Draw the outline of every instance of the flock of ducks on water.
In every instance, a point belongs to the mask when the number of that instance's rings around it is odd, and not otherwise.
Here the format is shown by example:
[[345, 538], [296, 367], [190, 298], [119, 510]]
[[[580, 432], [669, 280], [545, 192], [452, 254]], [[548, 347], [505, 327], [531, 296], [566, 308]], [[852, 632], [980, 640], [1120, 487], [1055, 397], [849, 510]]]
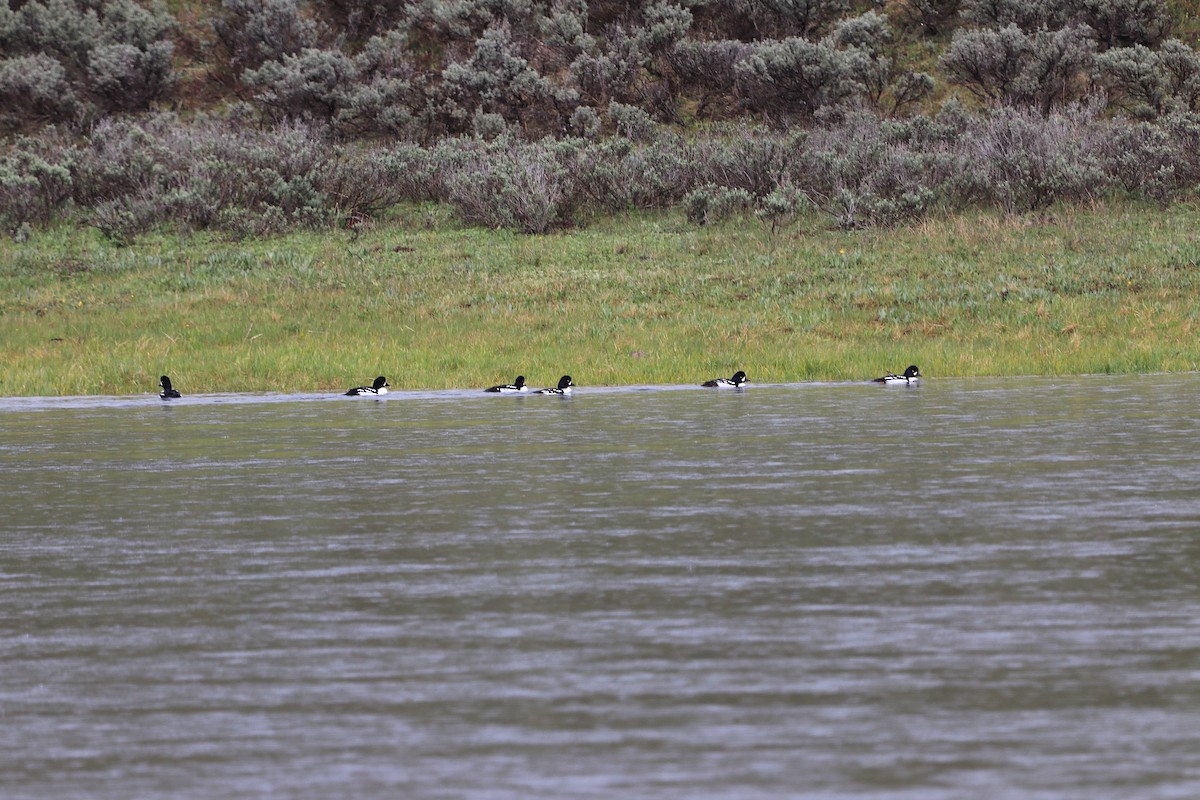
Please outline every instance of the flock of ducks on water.
[[[570, 375], [563, 375], [556, 386], [535, 390], [530, 390], [523, 375], [518, 375], [513, 383], [496, 385], [483, 390], [489, 393], [514, 394], [569, 395], [575, 385]], [[916, 365], [909, 365], [902, 374], [889, 373], [884, 376], [873, 379], [873, 383], [908, 386], [917, 384], [921, 377], [919, 369]], [[360, 386], [349, 389], [343, 394], [349, 396], [377, 396], [387, 394], [389, 385], [385, 376], [378, 376], [370, 386]], [[729, 378], [718, 378], [702, 382], [701, 387], [742, 389], [749, 382], [744, 371], [739, 370]], [[164, 401], [183, 397], [172, 385], [171, 379], [164, 374], [160, 379], [161, 397]]]

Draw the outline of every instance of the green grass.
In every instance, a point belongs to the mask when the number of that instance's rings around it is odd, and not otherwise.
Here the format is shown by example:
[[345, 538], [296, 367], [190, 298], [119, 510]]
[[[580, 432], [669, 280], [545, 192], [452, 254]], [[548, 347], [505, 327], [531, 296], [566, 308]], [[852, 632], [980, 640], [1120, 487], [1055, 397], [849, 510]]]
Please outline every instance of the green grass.
[[87, 228], [58, 227], [22, 244], [0, 242], [0, 395], [137, 393], [151, 391], [164, 371], [186, 392], [338, 390], [385, 373], [397, 388], [483, 387], [523, 373], [535, 384], [551, 385], [566, 371], [581, 385], [692, 382], [745, 368], [752, 381], [860, 380], [916, 362], [928, 376], [1184, 371], [1200, 369], [1200, 241], [1193, 207], [1118, 207], [1056, 210], [1038, 217], [975, 214], [941, 219], [907, 229], [847, 232], [825, 230], [816, 219], [804, 220], [772, 237], [752, 218], [697, 229], [675, 214], [604, 218], [572, 231], [537, 237], [458, 227], [421, 208], [408, 208], [355, 239], [343, 232], [307, 233], [264, 241], [232, 242], [206, 235], [147, 237], [130, 248], [115, 247]]

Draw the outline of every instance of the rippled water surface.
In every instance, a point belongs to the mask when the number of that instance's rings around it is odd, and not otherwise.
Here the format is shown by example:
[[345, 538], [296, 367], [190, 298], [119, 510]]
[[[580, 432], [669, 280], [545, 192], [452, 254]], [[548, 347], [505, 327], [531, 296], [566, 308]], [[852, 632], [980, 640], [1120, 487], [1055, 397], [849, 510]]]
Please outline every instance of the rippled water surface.
[[0, 400], [0, 796], [7, 798], [536, 798], [733, 798], [778, 797], [947, 798], [1200, 798], [1200, 375], [1107, 379], [933, 380], [916, 389], [852, 385], [755, 386], [741, 393], [674, 387], [579, 391], [573, 398], [393, 393], [385, 401], [315, 396]]

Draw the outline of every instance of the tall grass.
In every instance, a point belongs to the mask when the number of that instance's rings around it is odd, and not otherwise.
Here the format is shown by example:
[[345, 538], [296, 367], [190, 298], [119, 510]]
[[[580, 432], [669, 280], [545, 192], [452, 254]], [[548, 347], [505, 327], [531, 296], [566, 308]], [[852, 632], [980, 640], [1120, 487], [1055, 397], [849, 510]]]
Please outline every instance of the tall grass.
[[358, 234], [301, 232], [267, 241], [231, 242], [207, 235], [146, 237], [120, 248], [91, 231], [57, 227], [23, 243], [0, 242], [0, 395], [124, 393], [152, 392], [159, 374], [170, 373], [184, 393], [234, 391], [335, 391], [385, 373], [397, 388], [482, 387], [524, 373], [532, 383], [550, 385], [566, 371], [582, 385], [692, 382], [745, 368], [752, 381], [860, 380], [916, 362], [929, 376], [1178, 371], [1199, 369], [1200, 236], [1194, 229], [1194, 209], [1129, 206], [1049, 210], [1038, 215], [966, 214], [895, 229], [829, 230], [814, 216], [774, 233], [755, 217], [739, 217], [694, 228], [677, 213], [645, 213], [596, 220], [586, 229], [541, 236], [428, 224], [428, 208], [407, 205], [394, 217]]

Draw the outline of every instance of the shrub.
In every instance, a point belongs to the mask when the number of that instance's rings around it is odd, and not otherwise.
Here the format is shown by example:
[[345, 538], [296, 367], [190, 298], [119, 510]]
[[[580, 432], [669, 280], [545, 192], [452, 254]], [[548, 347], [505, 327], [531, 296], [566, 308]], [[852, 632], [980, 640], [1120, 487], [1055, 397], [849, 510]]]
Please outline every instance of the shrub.
[[924, 216], [946, 190], [944, 158], [935, 149], [913, 141], [912, 126], [883, 122], [871, 115], [855, 112], [837, 124], [822, 126], [810, 135], [792, 174], [785, 183], [803, 188], [807, 200], [826, 213], [842, 228], [854, 228], [869, 225], [892, 225]]
[[[96, 101], [106, 110], [141, 110], [166, 93], [175, 84], [171, 63], [174, 45], [164, 38], [174, 29], [174, 20], [161, 6], [143, 7], [130, 0], [96, 3], [84, 0], [32, 0], [6, 16], [1, 37], [11, 54], [26, 54], [29, 58], [16, 61], [0, 79], [0, 93], [30, 104], [35, 113], [56, 121], [89, 116], [91, 101]], [[18, 77], [13, 69], [27, 68], [29, 73]]]
[[[264, 132], [215, 123], [204, 127], [199, 135], [186, 140], [174, 139], [168, 143], [182, 163], [194, 166], [186, 178], [185, 188], [199, 192], [211, 205], [245, 208], [255, 212], [277, 207], [297, 224], [310, 225], [314, 219], [331, 218], [335, 204], [324, 189], [325, 177], [342, 152], [327, 142], [320, 127], [293, 122]], [[206, 215], [200, 222], [211, 224]]]
[[10, 163], [10, 159], [6, 157], [0, 160], [0, 227], [11, 235], [23, 225], [27, 225], [30, 219], [36, 219], [46, 204], [42, 202], [41, 188], [34, 177], [23, 173], [17, 166]]
[[337, 152], [334, 157], [322, 164], [319, 174], [320, 191], [329, 201], [329, 218], [341, 222], [371, 218], [411, 196], [402, 190], [396, 182], [390, 180], [390, 167], [378, 154], [367, 151], [351, 150]]
[[505, 136], [474, 150], [445, 170], [444, 184], [446, 196], [467, 222], [493, 228], [505, 228], [530, 233], [543, 233], [570, 222], [577, 202], [576, 188], [572, 177], [542, 143], [521, 143], [510, 137]]
[[634, 29], [635, 50], [640, 53], [644, 63], [661, 54], [665, 54], [686, 36], [692, 24], [693, 19], [691, 11], [683, 6], [664, 0], [647, 4], [643, 11], [644, 25]]
[[1125, 48], [1114, 48], [1096, 57], [1096, 79], [1107, 89], [1114, 104], [1142, 117], [1149, 117], [1164, 114], [1170, 105], [1193, 111], [1200, 100], [1200, 58], [1194, 50], [1180, 41], [1174, 39], [1166, 41], [1157, 52], [1141, 45]]
[[477, 108], [472, 116], [471, 129], [475, 136], [485, 140], [495, 139], [507, 132], [508, 126], [503, 116], [499, 114], [485, 112]]
[[[1200, 116], [1171, 101], [1154, 120], [1104, 119], [1100, 102], [1041, 110], [999, 106], [979, 116], [950, 100], [936, 116], [894, 120], [846, 107], [819, 113], [804, 128], [785, 133], [765, 126], [726, 126], [689, 139], [657, 128], [638, 141], [621, 136], [523, 141], [507, 130], [489, 142], [476, 136], [445, 139], [430, 147], [400, 142], [381, 149], [336, 144], [330, 127], [295, 121], [266, 128], [238, 119], [181, 121], [169, 113], [100, 121], [78, 146], [64, 133], [50, 128], [36, 138], [16, 138], [0, 160], [0, 227], [12, 234], [46, 222], [74, 202], [106, 236], [124, 243], [157, 225], [170, 224], [184, 230], [213, 228], [238, 236], [263, 235], [298, 227], [324, 227], [346, 219], [365, 220], [404, 199], [450, 203], [468, 223], [538, 233], [573, 223], [582, 211], [681, 207], [698, 225], [750, 207], [773, 230], [808, 203], [843, 227], [901, 224], [938, 208], [995, 207], [1019, 213], [1059, 202], [1088, 201], [1114, 190], [1163, 202], [1200, 183]], [[581, 129], [597, 130], [601, 118], [590, 107], [577, 107], [573, 116]], [[648, 122], [642, 110], [616, 103], [608, 112]], [[480, 111], [480, 124], [503, 121]]]
[[0, 129], [18, 129], [33, 122], [45, 123], [72, 119], [80, 111], [80, 105], [68, 80], [66, 71], [58, 61], [48, 55], [38, 54], [0, 61]]
[[415, 4], [407, 0], [327, 0], [321, 7], [330, 13], [328, 21], [331, 28], [350, 41], [359, 42], [398, 27], [408, 27], [406, 14]]
[[838, 22], [829, 38], [833, 45], [844, 48], [851, 47], [873, 52], [879, 51], [882, 46], [891, 39], [891, 31], [886, 17], [871, 10], [859, 16], [845, 19]]
[[941, 59], [941, 67], [948, 73], [950, 82], [965, 86], [970, 93], [983, 100], [1003, 103], [1013, 95], [1027, 57], [1029, 46], [1028, 37], [1014, 24], [1010, 24], [999, 30], [956, 31], [949, 51]]
[[162, 97], [174, 84], [171, 62], [174, 46], [169, 42], [155, 42], [142, 49], [126, 44], [114, 44], [97, 47], [91, 52], [88, 73], [93, 90], [108, 110], [146, 110], [153, 101]]
[[78, 72], [86, 70], [89, 53], [102, 39], [99, 17], [93, 8], [81, 8], [72, 0], [34, 0], [21, 6], [12, 21], [8, 38], [18, 52], [44, 52], [58, 56], [63, 63]]
[[888, 110], [890, 114], [897, 114], [912, 106], [933, 93], [935, 86], [934, 80], [928, 73], [912, 71], [905, 71], [895, 75], [889, 88], [891, 95], [891, 104]]
[[168, 115], [156, 115], [137, 120], [110, 117], [102, 120], [91, 130], [85, 146], [81, 147], [73, 171], [74, 200], [82, 207], [91, 207], [103, 199], [138, 193], [158, 184], [160, 178], [172, 163], [164, 143], [177, 120]]
[[267, 62], [297, 55], [303, 50], [316, 47], [320, 36], [320, 30], [316, 23], [301, 14], [296, 0], [223, 0], [222, 6], [224, 14], [212, 23], [219, 40], [228, 52], [231, 65], [238, 73], [248, 69], [256, 69]]
[[1104, 129], [1098, 119], [1100, 108], [1094, 106], [1073, 106], [1045, 115], [1029, 110], [999, 108], [973, 125], [958, 141], [964, 156], [959, 188], [969, 197], [975, 197], [1008, 211], [1031, 211], [1062, 201], [1091, 201], [1108, 189], [1113, 184], [1100, 156], [1104, 149]]
[[17, 19], [16, 12], [11, 8], [9, 3], [0, 4], [0, 50], [7, 51], [14, 49], [16, 47], [15, 36], [17, 28]]
[[1163, 203], [1179, 188], [1179, 176], [1176, 170], [1177, 154], [1169, 132], [1163, 128], [1147, 122], [1129, 121], [1117, 118], [1114, 122], [1102, 153], [1107, 173], [1128, 193], [1135, 196], [1141, 195]]
[[1154, 45], [1163, 40], [1170, 30], [1170, 19], [1164, 3], [1159, 0], [1050, 0], [963, 0], [961, 15], [964, 21], [979, 27], [1003, 27], [1012, 24], [1027, 32], [1058, 29], [1070, 25], [1086, 25], [1094, 31], [1101, 49], [1138, 44]]
[[1075, 19], [1087, 25], [1093, 30], [1102, 49], [1139, 44], [1153, 46], [1161, 42], [1170, 31], [1171, 22], [1164, 4], [1161, 0], [1073, 0], [1068, 4], [1075, 12]]
[[479, 111], [500, 115], [509, 121], [521, 122], [525, 111], [546, 102], [554, 95], [552, 85], [534, 70], [520, 53], [506, 28], [493, 27], [488, 29], [476, 43], [475, 51], [467, 61], [449, 65], [442, 73], [444, 92], [451, 106], [450, 118], [465, 121]]
[[722, 135], [697, 144], [695, 151], [695, 183], [709, 183], [739, 189], [758, 199], [765, 197], [787, 178], [807, 141], [807, 134], [800, 132], [782, 136], [763, 127], [734, 126], [720, 132]]
[[726, 218], [737, 212], [752, 208], [755, 200], [747, 191], [711, 184], [707, 184], [691, 191], [682, 199], [687, 219], [695, 225], [703, 225]]
[[774, 235], [782, 226], [795, 217], [810, 204], [806, 195], [799, 189], [789, 184], [781, 184], [759, 202], [755, 212], [756, 216], [766, 224], [770, 233]]
[[102, 202], [93, 209], [89, 220], [91, 225], [112, 242], [122, 245], [130, 245], [141, 235], [153, 229], [155, 225], [163, 219], [161, 203], [156, 194], [151, 192], [139, 195], [130, 195]]
[[800, 39], [752, 44], [734, 41], [697, 42], [689, 41], [678, 44], [671, 52], [670, 64], [681, 86], [700, 92], [700, 115], [713, 104], [726, 102], [728, 97], [737, 96], [749, 109], [766, 112], [781, 121], [795, 116], [810, 117], [820, 109], [856, 98], [865, 99], [893, 114], [927, 96], [934, 86], [929, 75], [896, 70], [894, 62], [883, 54], [883, 48], [891, 38], [891, 30], [886, 17], [872, 11], [840, 21], [826, 38], [818, 43]]
[[1174, 153], [1173, 164], [1179, 185], [1194, 188], [1200, 181], [1200, 116], [1192, 112], [1180, 109], [1176, 109], [1156, 121], [1156, 125], [1167, 132]]
[[898, 6], [899, 18], [902, 24], [917, 28], [927, 35], [937, 36], [954, 29], [963, 0], [902, 0]]
[[661, 87], [646, 86], [646, 78], [651, 77], [660, 78], [668, 69], [673, 48], [685, 37], [693, 21], [691, 11], [677, 4], [659, 0], [643, 6], [641, 25], [614, 24], [606, 30], [604, 38], [592, 52], [582, 52], [572, 62], [569, 69], [570, 85], [577, 89], [584, 103], [597, 107], [605, 107], [613, 100], [647, 105], [647, 100], [656, 99], [665, 111], [674, 99]]
[[148, 8], [131, 0], [106, 0], [106, 2], [94, 4], [100, 9], [101, 44], [123, 44], [147, 51], [154, 43], [159, 43], [176, 28], [175, 18], [160, 4], [155, 2]]
[[588, 5], [586, 0], [564, 0], [553, 5], [548, 14], [540, 20], [540, 31], [542, 40], [568, 63], [580, 54], [592, 51], [596, 45], [595, 39], [586, 32]]
[[414, 0], [405, 4], [404, 12], [407, 25], [424, 32], [430, 40], [443, 42], [447, 40], [470, 40], [476, 38], [488, 24], [496, 21], [493, 9], [499, 6], [502, 11], [504, 4], [494, 4], [481, 0]]
[[650, 115], [640, 108], [632, 105], [627, 105], [614, 101], [609, 103], [607, 113], [618, 135], [637, 142], [645, 142], [653, 139], [657, 130], [657, 125]]
[[407, 35], [402, 30], [394, 30], [380, 36], [372, 37], [354, 59], [353, 67], [360, 77], [360, 82], [348, 87], [333, 118], [335, 125], [343, 132], [359, 135], [381, 133], [406, 137], [419, 137], [427, 121], [426, 109], [428, 101], [419, 70], [407, 53]]
[[1167, 77], [1169, 88], [1172, 96], [1184, 110], [1197, 110], [1200, 105], [1200, 55], [1191, 47], [1177, 39], [1169, 39], [1160, 46], [1158, 54], [1162, 71]]
[[960, 13], [963, 20], [971, 25], [983, 28], [1000, 28], [1014, 25], [1022, 31], [1035, 31], [1041, 29], [1058, 29], [1066, 25], [1070, 18], [1070, 0], [1063, 2], [1059, 0], [963, 0]]
[[849, 8], [849, 0], [732, 0], [735, 8], [748, 16], [757, 31], [760, 38], [771, 39], [794, 36], [807, 38], [817, 33]]
[[695, 149], [676, 136], [659, 135], [650, 142], [641, 143], [617, 136], [602, 140], [581, 149], [573, 164], [578, 193], [597, 207], [610, 211], [637, 209], [666, 208], [675, 204], [697, 184], [697, 166], [703, 163]]
[[295, 117], [328, 121], [351, 106], [351, 84], [359, 76], [354, 62], [340, 51], [305, 49], [296, 55], [284, 55], [279, 61], [268, 61], [256, 70], [247, 70], [242, 77], [248, 86], [259, 89], [254, 99], [265, 106], [276, 119]]
[[[859, 16], [843, 20], [837, 24], [829, 38], [832, 43], [854, 57], [846, 59], [853, 78], [865, 88], [865, 94], [877, 108], [895, 114], [925, 97], [933, 91], [933, 79], [925, 73], [896, 71], [893, 60], [883, 55], [883, 47], [893, 38], [887, 17], [869, 11]], [[885, 96], [890, 94], [890, 104], [885, 104]]]
[[685, 40], [678, 43], [670, 50], [667, 59], [674, 76], [683, 87], [699, 93], [699, 106], [696, 116], [705, 116], [713, 105], [725, 103], [727, 99], [734, 94], [738, 74], [736, 67], [739, 62], [747, 58], [753, 50], [753, 46], [739, 41], [728, 40], [708, 41]]
[[72, 187], [71, 171], [73, 150], [67, 148], [49, 147], [41, 141], [23, 137], [18, 139], [9, 153], [0, 157], [0, 225], [7, 231], [12, 232], [30, 224], [45, 224], [70, 200]]
[[[625, 48], [598, 54], [583, 53], [576, 57], [569, 67], [569, 79], [572, 86], [576, 88], [584, 102], [597, 107], [607, 106], [614, 98], [627, 98], [641, 67], [637, 60]], [[624, 34], [618, 30], [619, 44], [628, 42], [619, 38]]]
[[1087, 27], [1072, 27], [1053, 32], [1043, 30], [1031, 35], [1024, 34], [1014, 23], [997, 30], [956, 31], [948, 53], [940, 60], [951, 82], [959, 84], [980, 99], [1014, 106], [1033, 105], [1045, 112], [1055, 105], [1061, 105], [1081, 97], [1085, 88], [1082, 78], [1092, 62], [1094, 46]]
[[130, 0], [112, 0], [102, 3], [71, 0], [33, 0], [22, 4], [11, 21], [8, 36], [14, 45], [29, 51], [43, 51], [58, 54], [69, 64], [81, 70], [86, 68], [93, 48], [104, 45], [123, 44], [143, 50], [164, 38], [176, 26], [171, 15], [161, 6], [146, 8]]
[[338, 130], [350, 135], [386, 134], [406, 138], [418, 138], [424, 129], [423, 94], [411, 81], [401, 77], [376, 77], [364, 85], [356, 85], [348, 88], [348, 94], [340, 95], [332, 121]]
[[399, 143], [373, 153], [371, 156], [380, 185], [386, 187], [398, 200], [423, 201], [437, 200], [441, 195], [440, 179], [434, 157], [430, 150], [411, 143]]
[[342, 209], [363, 207], [368, 190], [345, 191], [354, 181], [371, 179], [372, 173], [361, 166], [356, 178], [349, 179], [341, 150], [330, 145], [317, 128], [301, 124], [283, 125], [270, 130], [255, 130], [235, 123], [207, 120], [185, 127], [168, 114], [145, 118], [141, 123], [105, 121], [99, 125], [77, 159], [74, 188], [77, 201], [97, 210], [92, 223], [119, 242], [158, 224], [172, 222], [185, 229], [218, 227], [242, 217], [238, 230], [281, 230], [285, 227], [325, 225], [332, 221]]
[[881, 48], [891, 37], [891, 31], [886, 18], [871, 10], [860, 16], [843, 20], [838, 23], [829, 37], [830, 44], [853, 57], [846, 60], [850, 74], [856, 82], [864, 87], [864, 93], [877, 105], [889, 82], [892, 60], [882, 55]]
[[1114, 48], [1096, 56], [1095, 66], [1098, 80], [1107, 87], [1111, 101], [1138, 116], [1149, 117], [1161, 112], [1169, 95], [1167, 76], [1162, 72], [1159, 55], [1140, 44], [1130, 48]]
[[830, 41], [815, 43], [802, 39], [791, 38], [776, 42], [766, 42], [758, 45], [746, 60], [737, 64], [740, 92], [751, 108], [783, 117], [794, 115], [811, 116], [819, 109], [865, 93], [866, 87], [860, 78], [871, 69], [869, 55], [856, 48], [845, 51], [837, 50]]
[[587, 106], [579, 106], [573, 113], [569, 121], [569, 128], [574, 135], [587, 139], [595, 139], [601, 133], [601, 120], [595, 109]]

